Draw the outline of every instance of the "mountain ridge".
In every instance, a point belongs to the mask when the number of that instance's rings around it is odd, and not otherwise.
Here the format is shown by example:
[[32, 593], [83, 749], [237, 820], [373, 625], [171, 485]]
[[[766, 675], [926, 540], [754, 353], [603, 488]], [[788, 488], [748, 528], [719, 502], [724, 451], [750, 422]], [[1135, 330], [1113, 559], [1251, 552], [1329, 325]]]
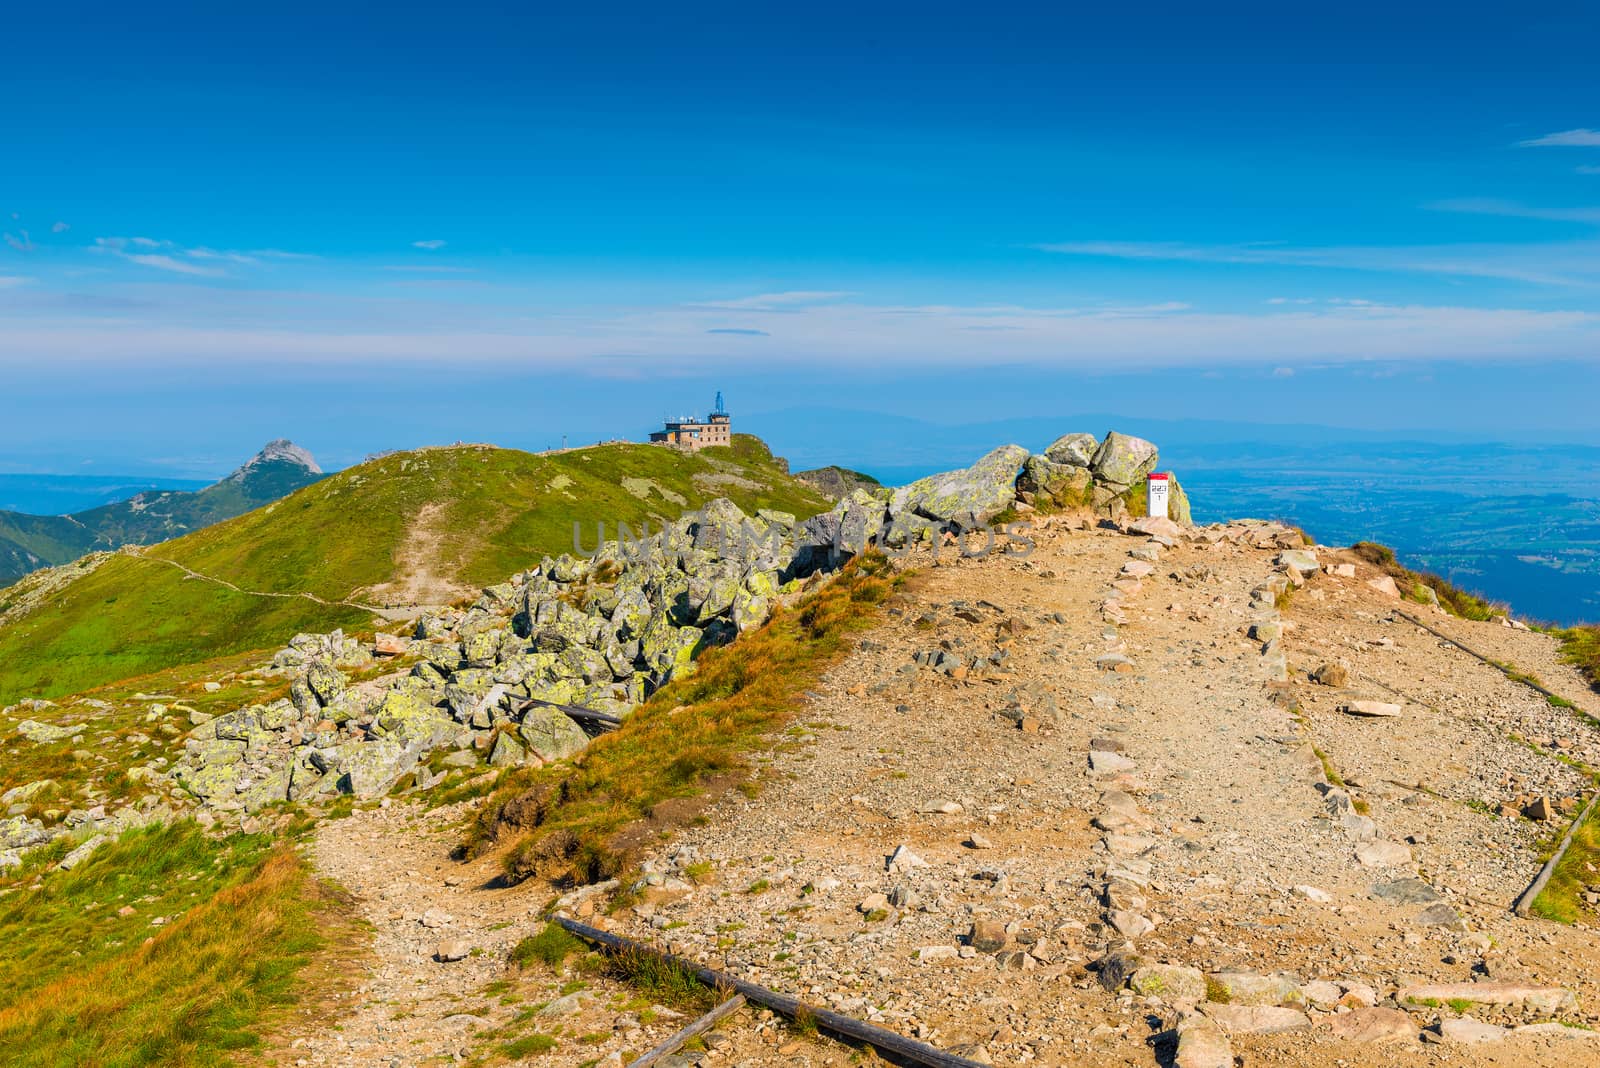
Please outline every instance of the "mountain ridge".
[[248, 512], [326, 476], [310, 452], [286, 439], [275, 439], [224, 479], [196, 491], [170, 490], [141, 491], [128, 499], [64, 515], [46, 516], [0, 510], [0, 588], [40, 568], [68, 563], [93, 551], [160, 542]]

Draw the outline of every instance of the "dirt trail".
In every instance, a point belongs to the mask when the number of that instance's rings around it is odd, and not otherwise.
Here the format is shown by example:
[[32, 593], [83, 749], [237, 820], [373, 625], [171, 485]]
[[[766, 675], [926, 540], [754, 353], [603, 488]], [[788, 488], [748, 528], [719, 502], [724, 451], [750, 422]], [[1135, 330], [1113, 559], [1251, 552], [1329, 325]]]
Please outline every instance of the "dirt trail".
[[247, 596], [278, 599], [304, 599], [329, 607], [341, 606], [376, 612], [381, 611], [379, 607], [352, 600], [328, 600], [309, 592], [297, 591], [259, 591], [245, 589], [224, 579], [198, 572], [177, 561], [149, 555], [142, 547], [126, 546], [119, 551], [135, 558], [168, 565], [184, 574], [190, 579], [210, 583]]
[[[1109, 993], [1086, 967], [1125, 940], [1107, 921], [1106, 884], [1115, 883], [1142, 962], [1335, 983], [1333, 996], [1384, 998], [1401, 986], [1488, 977], [1566, 986], [1579, 997], [1572, 1023], [1600, 1020], [1600, 952], [1592, 931], [1512, 917], [1508, 907], [1537, 871], [1539, 826], [1483, 811], [1523, 791], [1562, 797], [1580, 786], [1575, 770], [1509, 736], [1562, 743], [1561, 754], [1600, 766], [1600, 736], [1534, 693], [1392, 614], [1395, 604], [1357, 578], [1317, 575], [1282, 611], [1286, 633], [1265, 650], [1246, 630], [1277, 615], [1251, 592], [1273, 576], [1275, 552], [1232, 538], [1159, 549], [1136, 537], [1057, 526], [1043, 529], [1030, 559], [994, 555], [926, 569], [852, 656], [817, 682], [795, 727], [760, 758], [762, 790], [753, 799], [732, 793], [645, 863], [651, 886], [641, 904], [600, 922], [755, 980], [996, 1064], [1146, 1065], [1170, 1061], [1175, 992]], [[419, 818], [400, 805], [326, 826], [318, 840], [318, 865], [362, 896], [381, 960], [342, 1033], [322, 1039], [308, 1063], [423, 1063], [473, 1043], [460, 1006], [474, 1003], [484, 1032], [515, 1014], [481, 993], [553, 892], [549, 887], [485, 888], [493, 862], [449, 863], [450, 811]], [[1230, 1036], [1250, 1065], [1600, 1064], [1600, 1041], [1581, 1028], [1507, 1035], [1481, 1044], [1417, 1044], [1414, 1031], [1453, 1009], [1413, 1012], [1411, 1039], [1374, 1045], [1332, 1033], [1332, 1004], [1311, 1030]], [[623, 989], [590, 980], [590, 993], [539, 1026], [564, 1038], [539, 1064], [616, 1063], [673, 1029], [667, 1020], [642, 1020]], [[845, 1064], [851, 1051], [826, 1041], [799, 1040], [748, 1012], [696, 1060], [703, 1065]], [[1595, 700], [1554, 665], [1546, 637], [1446, 620], [1473, 646], [1507, 643], [1507, 658], [1589, 709]], [[444, 934], [470, 938], [484, 954], [447, 966], [426, 957]], [[1304, 676], [1329, 659], [1348, 662], [1352, 681], [1337, 691]], [[1402, 704], [1395, 718], [1356, 718], [1339, 709], [1364, 697]], [[570, 976], [530, 973], [521, 997], [547, 1001]], [[1000, 924], [1002, 948], [966, 944], [985, 920]], [[1134, 549], [1159, 559], [1142, 579], [1124, 574]], [[943, 654], [981, 667], [952, 672], [917, 664]], [[455, 916], [443, 933], [417, 922], [429, 906]]]
[[404, 538], [396, 550], [395, 577], [392, 581], [371, 587], [367, 593], [393, 606], [414, 605], [446, 605], [472, 593], [471, 589], [442, 575], [435, 569], [442, 556], [448, 532], [445, 526], [447, 505], [441, 502], [432, 502], [421, 507], [408, 525]]

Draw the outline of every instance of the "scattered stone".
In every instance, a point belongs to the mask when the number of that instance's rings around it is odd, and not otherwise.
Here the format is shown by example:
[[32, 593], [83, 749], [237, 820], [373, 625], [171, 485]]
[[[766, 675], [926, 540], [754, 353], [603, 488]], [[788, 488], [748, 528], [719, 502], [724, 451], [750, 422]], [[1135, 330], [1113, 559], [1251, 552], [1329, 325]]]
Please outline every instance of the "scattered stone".
[[1420, 1031], [1408, 1014], [1398, 1009], [1371, 1007], [1362, 1007], [1328, 1017], [1323, 1023], [1334, 1037], [1355, 1043], [1383, 1043], [1416, 1040]]
[[1387, 597], [1398, 599], [1401, 594], [1395, 581], [1392, 577], [1385, 575], [1368, 581], [1366, 585], [1370, 588]]
[[1396, 905], [1412, 904], [1430, 905], [1444, 900], [1430, 884], [1419, 878], [1409, 877], [1400, 879], [1375, 883], [1370, 890], [1370, 897]]
[[1381, 839], [1360, 844], [1356, 850], [1356, 857], [1359, 863], [1365, 867], [1378, 868], [1408, 866], [1412, 861], [1411, 849], [1401, 844]]
[[1406, 1008], [1425, 1009], [1453, 1002], [1464, 1002], [1476, 1005], [1522, 1007], [1550, 1014], [1565, 1012], [1577, 1007], [1575, 995], [1563, 988], [1504, 981], [1487, 981], [1478, 983], [1470, 982], [1431, 984], [1402, 989], [1395, 996], [1396, 1002]]
[[1425, 1037], [1436, 1032], [1439, 1042], [1476, 1043], [1501, 1040], [1509, 1033], [1507, 1029], [1496, 1025], [1478, 1020], [1470, 1016], [1455, 1018], [1446, 1018], [1439, 1021], [1434, 1032], [1424, 1032]]
[[1173, 1063], [1176, 1068], [1234, 1068], [1234, 1058], [1231, 1046], [1220, 1027], [1200, 1013], [1185, 1013], [1177, 1024], [1177, 1049]]
[[1177, 965], [1153, 964], [1144, 966], [1135, 971], [1128, 981], [1128, 987], [1136, 993], [1146, 996], [1158, 996], [1170, 1003], [1186, 1001], [1191, 1002], [1204, 1001], [1206, 994], [1206, 984], [1204, 975], [1199, 969]]
[[1309, 1029], [1312, 1023], [1305, 1013], [1293, 1008], [1273, 1006], [1207, 1003], [1202, 1010], [1228, 1034], [1274, 1034]]
[[1333, 688], [1342, 688], [1348, 685], [1350, 674], [1349, 668], [1345, 664], [1338, 662], [1329, 662], [1323, 664], [1312, 673], [1311, 678], [1316, 683]]
[[1382, 718], [1391, 718], [1400, 716], [1402, 712], [1402, 706], [1398, 704], [1369, 700], [1350, 701], [1341, 709], [1348, 714], [1365, 717]]
[[1003, 949], [1009, 940], [1004, 925], [996, 921], [988, 920], [979, 920], [974, 922], [968, 936], [968, 944], [981, 953], [992, 953]]
[[473, 948], [469, 940], [463, 939], [453, 939], [439, 943], [435, 952], [435, 959], [441, 962], [454, 962], [467, 958], [471, 953]]
[[1463, 932], [1467, 931], [1467, 926], [1460, 914], [1448, 904], [1441, 902], [1426, 907], [1419, 915], [1416, 922], [1420, 926], [1442, 927], [1449, 930]]

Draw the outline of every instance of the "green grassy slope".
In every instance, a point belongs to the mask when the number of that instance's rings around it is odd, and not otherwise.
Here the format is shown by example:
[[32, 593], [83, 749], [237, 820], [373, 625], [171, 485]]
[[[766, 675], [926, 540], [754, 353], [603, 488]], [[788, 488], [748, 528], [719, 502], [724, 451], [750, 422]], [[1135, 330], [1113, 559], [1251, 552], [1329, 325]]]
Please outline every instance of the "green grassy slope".
[[[716, 496], [726, 496], [747, 510], [769, 506], [807, 516], [829, 505], [816, 491], [795, 481], [757, 440], [740, 436], [733, 446], [690, 455], [647, 445], [607, 445], [546, 456], [468, 445], [392, 454], [333, 475], [268, 506], [146, 550], [143, 556], [120, 554], [69, 582], [30, 610], [15, 609], [0, 627], [0, 705], [28, 696], [60, 696], [162, 668], [283, 643], [298, 630], [360, 627], [372, 617], [362, 610], [293, 598], [262, 598], [189, 577], [166, 560], [249, 591], [310, 593], [327, 600], [381, 601], [374, 588], [404, 575], [408, 557], [423, 557], [431, 572], [468, 589], [503, 580], [515, 571], [572, 548], [574, 520], [580, 522], [585, 546], [594, 547], [598, 522], [614, 537], [616, 523], [667, 520]], [[5, 608], [14, 591], [0, 591], [0, 614]]]

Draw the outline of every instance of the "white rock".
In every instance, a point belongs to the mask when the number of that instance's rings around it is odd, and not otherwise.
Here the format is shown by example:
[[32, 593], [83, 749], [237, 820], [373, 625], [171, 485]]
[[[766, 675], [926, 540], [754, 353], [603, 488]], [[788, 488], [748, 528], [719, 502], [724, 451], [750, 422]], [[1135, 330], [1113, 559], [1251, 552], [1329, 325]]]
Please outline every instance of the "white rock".
[[1467, 1043], [1474, 1043], [1499, 1040], [1504, 1038], [1508, 1032], [1505, 1028], [1470, 1017], [1470, 1016], [1442, 1019], [1438, 1025], [1438, 1031], [1441, 1041]]
[[931, 866], [926, 861], [912, 852], [906, 844], [902, 843], [896, 849], [887, 862], [887, 868], [889, 872], [904, 872], [919, 868], [925, 868]]
[[1403, 866], [1411, 863], [1412, 857], [1410, 849], [1402, 844], [1380, 839], [1361, 844], [1356, 850], [1356, 858], [1361, 865], [1374, 868]]

